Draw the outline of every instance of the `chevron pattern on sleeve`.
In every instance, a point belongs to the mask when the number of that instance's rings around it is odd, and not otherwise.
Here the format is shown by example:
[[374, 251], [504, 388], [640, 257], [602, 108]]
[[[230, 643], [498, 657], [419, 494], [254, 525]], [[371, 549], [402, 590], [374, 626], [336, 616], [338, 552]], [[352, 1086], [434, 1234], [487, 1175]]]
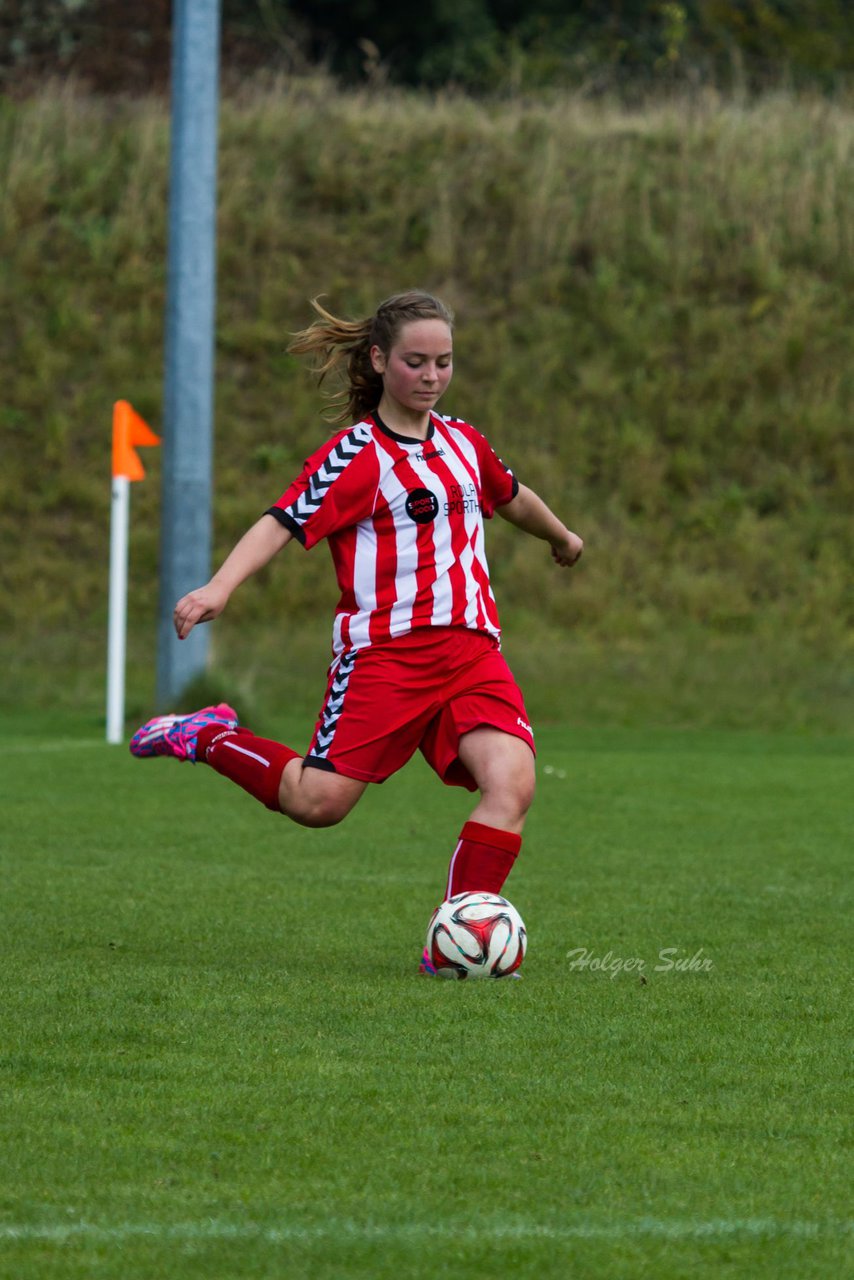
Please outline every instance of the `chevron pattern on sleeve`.
[[300, 525], [310, 518], [319, 508], [331, 486], [344, 472], [349, 464], [372, 439], [370, 428], [364, 424], [357, 424], [341, 438], [326, 456], [312, 475], [306, 488], [288, 510], [288, 514]]

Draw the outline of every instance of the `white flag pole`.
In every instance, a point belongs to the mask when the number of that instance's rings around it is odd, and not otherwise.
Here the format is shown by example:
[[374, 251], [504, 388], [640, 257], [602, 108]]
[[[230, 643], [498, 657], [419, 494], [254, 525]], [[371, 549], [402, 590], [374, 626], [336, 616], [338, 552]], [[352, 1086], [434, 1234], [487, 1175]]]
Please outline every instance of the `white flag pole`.
[[107, 741], [114, 745], [122, 742], [124, 726], [129, 520], [129, 499], [131, 482], [143, 479], [145, 472], [135, 447], [159, 445], [160, 439], [126, 400], [115, 402], [113, 411], [111, 517], [107, 681]]
[[116, 745], [122, 741], [124, 732], [127, 602], [129, 509], [130, 481], [126, 476], [114, 476], [112, 482], [110, 550], [107, 688], [107, 742]]

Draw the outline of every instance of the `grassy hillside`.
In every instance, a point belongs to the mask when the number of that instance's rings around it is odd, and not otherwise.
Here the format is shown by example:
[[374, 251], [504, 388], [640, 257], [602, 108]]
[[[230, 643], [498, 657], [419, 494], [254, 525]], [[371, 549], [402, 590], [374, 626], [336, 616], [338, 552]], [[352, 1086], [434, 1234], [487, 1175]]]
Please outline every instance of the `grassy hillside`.
[[[308, 320], [307, 297], [323, 292], [331, 308], [361, 315], [386, 293], [417, 283], [443, 293], [458, 311], [457, 375], [443, 406], [482, 425], [508, 462], [587, 538], [585, 562], [573, 576], [556, 574], [541, 547], [495, 521], [491, 559], [512, 657], [537, 713], [595, 720], [841, 728], [851, 713], [852, 412], [854, 327], [854, 115], [846, 105], [771, 97], [748, 107], [711, 98], [629, 111], [567, 99], [482, 105], [462, 98], [339, 94], [319, 80], [223, 103], [221, 125], [216, 490], [216, 556], [273, 500], [328, 429], [311, 377], [285, 350], [288, 333]], [[63, 89], [0, 110], [0, 572], [0, 694], [15, 705], [59, 700], [98, 712], [103, 681], [111, 402], [125, 396], [157, 428], [161, 420], [168, 118], [163, 102], [90, 100]], [[290, 552], [238, 597], [215, 633], [219, 677], [263, 706], [268, 690], [308, 711], [318, 697], [333, 590], [324, 553]], [[130, 712], [151, 703], [160, 461], [149, 453], [149, 480], [133, 489]]]

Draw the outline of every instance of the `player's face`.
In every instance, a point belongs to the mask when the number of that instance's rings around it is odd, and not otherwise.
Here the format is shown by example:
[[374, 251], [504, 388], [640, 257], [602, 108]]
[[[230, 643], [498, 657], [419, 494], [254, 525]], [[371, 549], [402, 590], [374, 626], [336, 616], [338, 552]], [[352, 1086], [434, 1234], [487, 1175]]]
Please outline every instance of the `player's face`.
[[389, 397], [406, 412], [425, 415], [436, 403], [447, 387], [452, 375], [453, 343], [449, 326], [441, 319], [424, 319], [403, 325], [390, 352], [386, 355], [376, 346], [371, 349], [371, 358], [374, 369], [383, 375], [384, 397]]

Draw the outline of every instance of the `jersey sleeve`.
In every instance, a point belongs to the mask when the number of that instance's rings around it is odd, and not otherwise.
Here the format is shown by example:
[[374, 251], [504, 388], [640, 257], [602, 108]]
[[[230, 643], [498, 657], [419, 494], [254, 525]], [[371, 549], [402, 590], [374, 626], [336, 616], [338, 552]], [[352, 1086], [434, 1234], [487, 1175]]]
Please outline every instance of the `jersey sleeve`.
[[267, 512], [279, 521], [308, 549], [329, 535], [355, 524], [369, 515], [373, 504], [375, 486], [371, 485], [370, 464], [373, 450], [364, 448], [371, 442], [370, 429], [360, 425], [338, 434], [307, 459], [300, 474]]
[[519, 483], [515, 475], [499, 457], [484, 436], [473, 429], [477, 447], [482, 489], [482, 505], [483, 515], [488, 518], [492, 517], [496, 508], [507, 504], [515, 497], [519, 489]]

